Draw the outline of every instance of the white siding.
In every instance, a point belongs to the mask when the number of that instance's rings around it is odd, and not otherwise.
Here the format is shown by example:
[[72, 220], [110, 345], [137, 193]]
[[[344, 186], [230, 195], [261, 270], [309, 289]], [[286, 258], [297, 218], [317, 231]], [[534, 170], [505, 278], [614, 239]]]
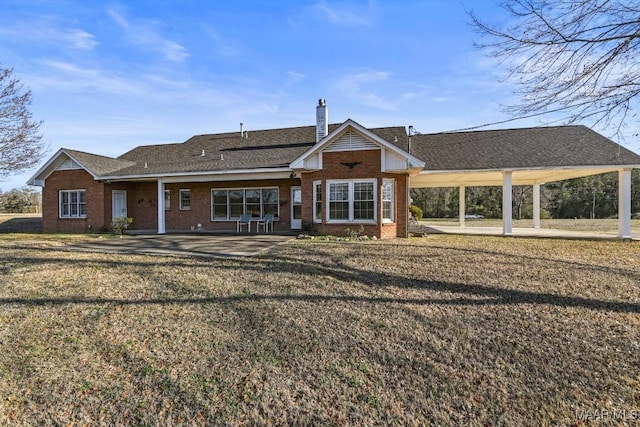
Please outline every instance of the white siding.
[[305, 158], [304, 165], [305, 169], [321, 169], [322, 165], [321, 164], [321, 153], [316, 153], [311, 156], [306, 159]]
[[407, 169], [407, 162], [406, 158], [395, 153], [389, 150], [386, 150], [384, 158], [384, 170], [389, 171], [399, 170], [403, 170]]

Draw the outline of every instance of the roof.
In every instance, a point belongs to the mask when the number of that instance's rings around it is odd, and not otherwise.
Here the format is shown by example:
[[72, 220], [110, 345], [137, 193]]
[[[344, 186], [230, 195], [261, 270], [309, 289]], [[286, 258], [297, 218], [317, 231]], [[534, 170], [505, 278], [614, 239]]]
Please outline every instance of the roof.
[[[224, 171], [256, 169], [272, 169], [283, 168], [288, 170], [290, 163], [316, 144], [316, 126], [250, 131], [246, 131], [243, 138], [239, 132], [201, 135], [194, 136], [182, 143], [145, 146], [138, 147], [122, 155], [117, 159], [135, 162], [130, 166], [118, 170], [117, 174], [122, 176]], [[406, 140], [406, 132], [403, 127], [390, 127], [369, 130], [385, 140]], [[329, 126], [330, 133], [342, 124], [333, 124]]]
[[71, 158], [79, 163], [95, 176], [101, 176], [113, 173], [127, 167], [131, 167], [134, 163], [130, 161], [103, 156], [70, 149], [64, 149], [63, 151]]
[[504, 172], [511, 172], [513, 185], [532, 185], [616, 171], [622, 168], [640, 168], [640, 156], [584, 126], [558, 126], [554, 127], [544, 127], [419, 135], [412, 136], [411, 153], [425, 160], [425, 167], [419, 176], [412, 178], [410, 185], [415, 188], [428, 187], [480, 186], [503, 185]]
[[[97, 179], [139, 178], [178, 175], [185, 175], [259, 170], [270, 171], [279, 170], [288, 171], [290, 163], [316, 144], [316, 125], [312, 126], [247, 131], [241, 136], [240, 132], [196, 135], [181, 143], [140, 146], [116, 158], [109, 157], [68, 149], [60, 149], [28, 182], [32, 185], [45, 178], [67, 158], [72, 158]], [[367, 130], [392, 145], [407, 148], [405, 127], [397, 126]], [[329, 128], [330, 133], [344, 124], [331, 124]]]
[[571, 126], [541, 127], [515, 129], [429, 134], [412, 136], [411, 153], [425, 161], [425, 170], [432, 171], [524, 169], [580, 166], [623, 165], [640, 165], [640, 156], [583, 125]]
[[640, 167], [640, 156], [584, 126], [563, 126], [416, 135], [411, 137], [411, 148], [405, 127], [401, 126], [368, 129], [348, 119], [345, 123], [329, 125], [329, 135], [316, 144], [316, 126], [310, 126], [252, 131], [211, 134], [193, 136], [183, 143], [140, 146], [116, 158], [107, 157], [75, 150], [61, 149], [30, 179], [29, 185], [39, 184], [69, 158], [78, 163], [97, 179], [136, 179], [221, 174], [225, 174], [226, 179], [237, 179], [237, 174], [256, 173], [271, 177], [288, 175], [293, 163], [323, 149], [347, 127], [352, 127], [380, 146], [393, 153], [416, 173], [421, 170], [420, 175], [411, 179], [411, 186], [446, 186], [464, 182], [482, 185], [497, 185], [501, 180], [501, 170], [522, 170], [514, 178], [514, 183], [537, 183], [607, 172], [622, 167]]

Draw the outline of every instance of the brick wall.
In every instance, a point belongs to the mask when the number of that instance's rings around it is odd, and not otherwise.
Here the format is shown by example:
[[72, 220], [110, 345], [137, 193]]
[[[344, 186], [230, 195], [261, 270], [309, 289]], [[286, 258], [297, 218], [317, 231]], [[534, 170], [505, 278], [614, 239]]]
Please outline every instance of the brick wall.
[[[290, 220], [291, 215], [290, 194], [291, 186], [299, 185], [300, 179], [280, 180], [186, 183], [166, 183], [164, 188], [170, 192], [170, 206], [165, 211], [165, 227], [167, 231], [189, 230], [201, 223], [203, 230], [218, 231], [236, 231], [236, 220], [223, 221], [217, 220], [212, 220], [211, 207], [211, 189], [256, 188], [270, 188], [277, 187], [279, 191], [280, 217], [276, 224], [276, 230], [289, 230], [291, 225]], [[134, 219], [131, 229], [144, 229], [157, 230], [157, 182], [141, 183], [114, 184], [110, 187], [109, 192], [113, 189], [122, 189], [127, 191], [128, 207], [128, 216]], [[190, 206], [188, 210], [180, 209], [180, 190], [190, 190]]]
[[[377, 179], [377, 209], [378, 215], [377, 224], [364, 224], [364, 229], [362, 234], [382, 238], [407, 237], [407, 198], [408, 176], [404, 174], [381, 173], [381, 150], [366, 150], [364, 151], [352, 151], [323, 153], [323, 170], [302, 174], [303, 203], [302, 209], [303, 221], [303, 229], [312, 231], [320, 234], [345, 235], [347, 228], [355, 231], [359, 231], [360, 224], [356, 222], [352, 223], [327, 224], [325, 207], [327, 195], [326, 180], [339, 179]], [[395, 221], [391, 223], [382, 223], [382, 194], [381, 187], [383, 178], [395, 179], [394, 193], [395, 197]], [[322, 181], [323, 187], [323, 198], [322, 223], [313, 223], [313, 181]], [[358, 163], [351, 168], [343, 163]]]
[[[380, 173], [380, 150], [368, 150], [356, 152], [323, 153], [323, 170], [304, 174], [302, 178], [275, 180], [165, 184], [165, 189], [170, 191], [171, 200], [169, 209], [165, 211], [166, 230], [188, 230], [200, 223], [204, 230], [221, 231], [233, 231], [236, 227], [236, 221], [212, 221], [211, 216], [211, 190], [215, 188], [256, 188], [279, 187], [280, 217], [276, 224], [276, 230], [287, 231], [291, 229], [291, 186], [301, 186], [303, 193], [302, 215], [303, 219], [303, 229], [323, 234], [344, 235], [346, 228], [359, 231], [359, 224], [326, 224], [323, 211], [323, 224], [313, 224], [313, 181], [320, 180], [324, 182], [328, 179], [353, 179], [376, 178], [378, 185], [378, 224], [365, 224], [363, 234], [380, 238], [407, 237], [407, 196], [408, 176], [400, 174]], [[127, 191], [127, 215], [135, 220], [130, 229], [147, 230], [157, 230], [157, 182], [137, 182], [104, 184], [95, 180], [84, 170], [55, 171], [48, 177], [43, 192], [43, 232], [78, 232], [101, 231], [108, 229], [112, 219], [112, 190]], [[87, 205], [87, 219], [59, 218], [59, 190], [86, 189]], [[395, 182], [395, 223], [382, 224], [382, 193], [380, 188], [383, 178], [393, 178]], [[191, 206], [189, 210], [179, 210], [179, 189], [189, 189], [191, 193]], [[341, 163], [362, 162], [351, 169]]]
[[[84, 170], [64, 170], [54, 172], [47, 178], [42, 192], [43, 204], [43, 232], [50, 233], [78, 233], [104, 230], [108, 225], [104, 216], [104, 208], [105, 194], [104, 185], [96, 180]], [[85, 190], [87, 203], [87, 218], [59, 218], [59, 190]]]

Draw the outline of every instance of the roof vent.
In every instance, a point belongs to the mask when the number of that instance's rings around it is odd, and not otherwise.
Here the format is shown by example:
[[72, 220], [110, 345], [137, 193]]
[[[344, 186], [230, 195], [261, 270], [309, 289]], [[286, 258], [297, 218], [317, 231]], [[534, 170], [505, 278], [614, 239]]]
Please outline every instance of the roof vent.
[[241, 138], [244, 137], [244, 130], [243, 125], [244, 125], [241, 121], [240, 126], [240, 136]]
[[205, 149], [202, 149], [201, 155], [199, 156], [204, 157], [205, 155]]
[[325, 99], [319, 99], [318, 105], [316, 108], [316, 142], [318, 142], [324, 138], [328, 133], [328, 111]]

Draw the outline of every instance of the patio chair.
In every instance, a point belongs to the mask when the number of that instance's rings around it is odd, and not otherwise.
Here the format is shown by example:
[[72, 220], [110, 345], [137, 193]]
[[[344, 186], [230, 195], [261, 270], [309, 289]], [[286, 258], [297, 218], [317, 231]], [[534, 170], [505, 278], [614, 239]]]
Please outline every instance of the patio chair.
[[262, 219], [258, 220], [257, 225], [257, 230], [259, 233], [260, 229], [261, 224], [262, 225], [264, 232], [269, 232], [269, 228], [270, 228], [272, 233], [273, 231], [274, 214], [266, 214]]
[[249, 214], [243, 214], [237, 221], [237, 232], [239, 233], [242, 229], [243, 225], [247, 227], [247, 232], [250, 232], [251, 226], [251, 215]]

